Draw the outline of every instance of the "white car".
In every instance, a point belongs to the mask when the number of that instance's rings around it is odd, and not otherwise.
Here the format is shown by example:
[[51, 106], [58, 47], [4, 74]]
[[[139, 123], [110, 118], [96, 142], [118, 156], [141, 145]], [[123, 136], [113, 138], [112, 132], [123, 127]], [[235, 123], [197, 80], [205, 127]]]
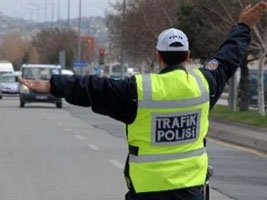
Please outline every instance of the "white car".
[[[59, 65], [38, 64], [24, 64], [21, 66], [21, 70], [22, 74], [21, 73], [22, 78], [29, 80], [50, 80], [51, 76], [55, 74], [61, 74], [61, 66]], [[20, 89], [20, 95], [19, 93], [20, 99], [20, 107], [25, 107], [25, 103], [32, 103], [36, 102], [51, 103], [55, 104], [57, 108], [62, 108], [62, 99], [54, 96], [50, 93], [37, 92], [37, 91], [32, 90], [25, 85], [21, 84]]]
[[74, 75], [74, 72], [70, 70], [64, 69], [62, 69], [61, 72], [62, 75]]
[[20, 74], [18, 73], [6, 73], [8, 74], [4, 74], [1, 76], [1, 80], [0, 87], [1, 91], [0, 98], [3, 96], [8, 95], [6, 96], [14, 95], [18, 95], [20, 90], [19, 87], [20, 83], [19, 85], [18, 78], [17, 78]]

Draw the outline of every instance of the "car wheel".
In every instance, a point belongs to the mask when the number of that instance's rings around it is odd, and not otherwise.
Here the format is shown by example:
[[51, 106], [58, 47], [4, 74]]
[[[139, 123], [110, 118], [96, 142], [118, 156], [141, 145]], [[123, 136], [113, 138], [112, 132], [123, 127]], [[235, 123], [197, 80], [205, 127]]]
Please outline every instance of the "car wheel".
[[56, 107], [58, 108], [62, 108], [62, 101], [58, 101], [60, 102], [56, 102]]
[[0, 99], [2, 99], [2, 96], [0, 96]]
[[25, 102], [21, 100], [20, 101], [20, 106], [22, 109], [25, 105]]

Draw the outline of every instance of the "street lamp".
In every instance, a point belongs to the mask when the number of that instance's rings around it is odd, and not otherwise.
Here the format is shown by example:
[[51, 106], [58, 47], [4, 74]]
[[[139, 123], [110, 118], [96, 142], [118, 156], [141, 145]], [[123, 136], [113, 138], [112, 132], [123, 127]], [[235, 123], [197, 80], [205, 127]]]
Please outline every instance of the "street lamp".
[[67, 15], [68, 21], [67, 19], [68, 23], [68, 27], [70, 27], [70, 0], [68, 0], [68, 9], [67, 13], [68, 11]]
[[125, 74], [124, 62], [124, 58], [125, 42], [125, 20], [126, 4], [126, 0], [123, 0], [122, 15], [122, 23], [121, 36], [122, 40], [121, 45], [121, 66], [122, 68], [121, 75], [123, 79]]
[[82, 60], [81, 59], [81, 4], [82, 4], [81, 0], [79, 0], [79, 27], [78, 42], [78, 61]]
[[60, 26], [60, 6], [61, 8], [60, 4], [60, 0], [58, 0], [58, 23]]
[[52, 0], [51, 5], [52, 3], [51, 12], [51, 25], [54, 21], [54, 9], [55, 3], [54, 5], [54, 0]]
[[46, 23], [47, 19], [47, 0], [45, 0], [45, 17], [44, 15], [45, 18], [44, 20]]

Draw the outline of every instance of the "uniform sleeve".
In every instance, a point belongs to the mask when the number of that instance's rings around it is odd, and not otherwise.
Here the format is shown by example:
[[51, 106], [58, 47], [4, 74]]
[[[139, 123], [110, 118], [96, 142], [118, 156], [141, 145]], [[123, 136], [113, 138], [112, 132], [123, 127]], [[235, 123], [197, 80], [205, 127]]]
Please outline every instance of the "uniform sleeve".
[[55, 96], [63, 98], [69, 103], [74, 105], [87, 107], [91, 107], [93, 112], [100, 114], [109, 116], [124, 123], [129, 124], [133, 122], [135, 118], [137, 109], [137, 103], [136, 99], [137, 95], [135, 77], [127, 78], [124, 80], [115, 80], [107, 78], [102, 78], [95, 76], [91, 75], [87, 76], [79, 76], [75, 75], [71, 76], [57, 75], [53, 75], [50, 81], [51, 85], [51, 93]]
[[[227, 38], [220, 47], [214, 57], [210, 59], [204, 67], [200, 69], [206, 78], [209, 84], [210, 90], [210, 100], [211, 108], [214, 106], [220, 97], [227, 82], [234, 74], [237, 69], [240, 65], [242, 61], [250, 43], [251, 39], [250, 31], [249, 27], [244, 24], [239, 24], [232, 28], [232, 29], [228, 35]], [[217, 66], [212, 69], [208, 66]]]

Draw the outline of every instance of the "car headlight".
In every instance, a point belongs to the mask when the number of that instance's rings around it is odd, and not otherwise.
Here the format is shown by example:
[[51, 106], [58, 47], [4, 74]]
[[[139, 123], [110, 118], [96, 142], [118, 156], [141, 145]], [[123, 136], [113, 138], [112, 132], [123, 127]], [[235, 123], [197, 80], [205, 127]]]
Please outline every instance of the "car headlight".
[[20, 93], [30, 93], [30, 92], [29, 88], [25, 85], [22, 84], [20, 87]]

